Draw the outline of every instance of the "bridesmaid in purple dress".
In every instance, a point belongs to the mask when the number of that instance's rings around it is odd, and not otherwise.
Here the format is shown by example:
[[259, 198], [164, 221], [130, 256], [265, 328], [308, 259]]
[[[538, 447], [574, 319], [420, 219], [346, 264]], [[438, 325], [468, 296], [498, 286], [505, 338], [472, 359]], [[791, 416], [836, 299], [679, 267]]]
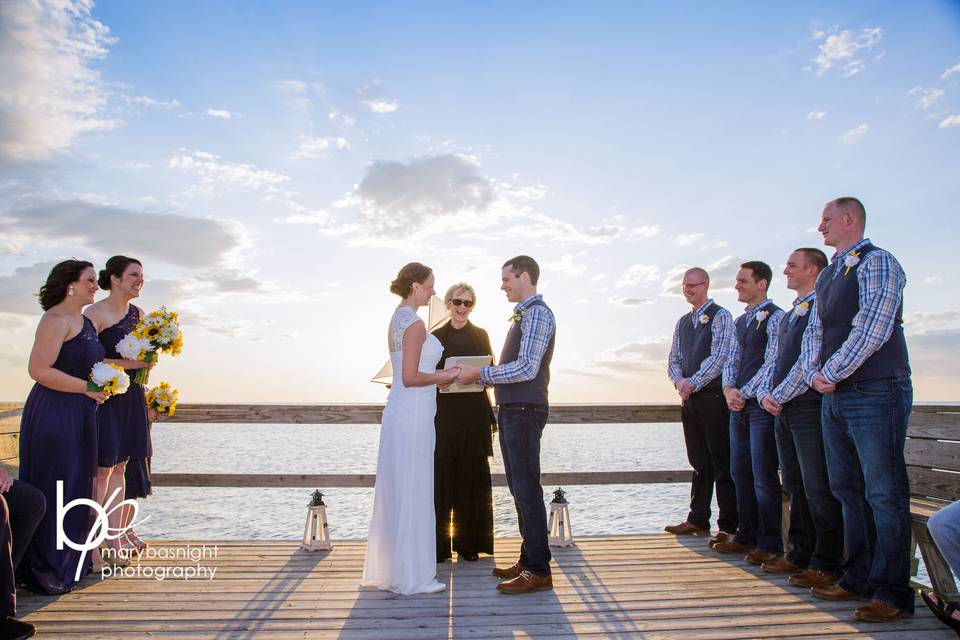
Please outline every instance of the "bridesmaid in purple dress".
[[[92, 303], [97, 290], [96, 275], [91, 262], [68, 260], [55, 265], [40, 291], [38, 300], [45, 312], [40, 321], [28, 365], [29, 376], [36, 381], [24, 405], [21, 423], [20, 454], [20, 479], [42, 491], [49, 506], [33, 537], [20, 566], [20, 576], [27, 588], [38, 593], [59, 594], [72, 590], [77, 585], [76, 574], [82, 552], [65, 547], [57, 551], [57, 482], [63, 482], [63, 502], [91, 498], [97, 463], [97, 406], [106, 400], [107, 393], [87, 391], [87, 377], [94, 364], [103, 358], [104, 352], [93, 325], [82, 313], [83, 307]], [[74, 507], [64, 515], [63, 532], [75, 543], [86, 542], [93, 516], [88, 508]], [[80, 577], [88, 571], [91, 555], [86, 553]]]
[[[100, 288], [109, 291], [109, 296], [87, 308], [84, 313], [92, 322], [98, 333], [107, 361], [122, 366], [132, 381], [126, 393], [109, 398], [98, 410], [98, 463], [94, 499], [107, 508], [106, 502], [114, 492], [118, 492], [112, 503], [116, 505], [125, 499], [125, 469], [129, 460], [142, 460], [148, 454], [148, 431], [147, 410], [143, 385], [132, 382], [139, 368], [154, 366], [143, 362], [125, 359], [116, 351], [116, 345], [136, 327], [143, 314], [141, 309], [129, 302], [139, 296], [144, 282], [143, 267], [139, 260], [123, 256], [112, 256], [100, 272], [98, 282]], [[107, 544], [113, 552], [106, 557], [115, 564], [120, 557], [119, 551], [125, 540], [107, 539]], [[116, 531], [122, 530], [122, 510], [110, 511], [109, 527]]]

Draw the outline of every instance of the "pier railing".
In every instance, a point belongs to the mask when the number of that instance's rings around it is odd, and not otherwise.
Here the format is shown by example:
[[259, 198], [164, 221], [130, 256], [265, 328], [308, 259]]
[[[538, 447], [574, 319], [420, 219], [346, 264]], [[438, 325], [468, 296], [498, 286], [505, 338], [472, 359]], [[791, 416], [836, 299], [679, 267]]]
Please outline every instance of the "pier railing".
[[[169, 424], [186, 423], [223, 423], [259, 425], [280, 424], [380, 424], [383, 404], [180, 404], [174, 418], [163, 421]], [[293, 474], [155, 473], [152, 478], [155, 486], [186, 487], [374, 487], [375, 474]], [[637, 424], [680, 423], [680, 406], [675, 404], [557, 404], [551, 406], [548, 424], [582, 424], [587, 428], [592, 424], [610, 423]], [[690, 482], [691, 470], [639, 470], [624, 471], [543, 472], [541, 480], [544, 485], [649, 484]], [[915, 405], [911, 419], [911, 432], [929, 437], [930, 428], [940, 425], [955, 429], [960, 422], [960, 405]], [[23, 403], [0, 403], [0, 462], [16, 466], [18, 459], [19, 420]], [[943, 477], [930, 478], [930, 471], [911, 467], [911, 484], [943, 483]], [[941, 443], [933, 449], [954, 454], [955, 443]], [[506, 486], [504, 474], [493, 474], [493, 486]], [[908, 460], [909, 465], [924, 465], [928, 460]], [[908, 448], [908, 458], [914, 455]], [[937, 497], [941, 494], [926, 492]]]

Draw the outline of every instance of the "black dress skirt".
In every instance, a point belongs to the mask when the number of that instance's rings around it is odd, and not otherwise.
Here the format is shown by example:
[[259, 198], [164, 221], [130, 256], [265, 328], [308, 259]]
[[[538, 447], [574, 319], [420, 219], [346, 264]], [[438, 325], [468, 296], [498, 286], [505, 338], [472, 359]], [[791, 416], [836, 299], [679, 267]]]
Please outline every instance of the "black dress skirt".
[[[495, 419], [487, 391], [473, 393], [437, 394], [435, 464], [435, 493], [437, 556], [439, 562], [451, 557], [451, 549], [465, 555], [482, 553], [493, 554], [493, 509], [489, 459], [492, 455], [492, 431], [495, 426]], [[468, 322], [462, 329], [456, 329], [449, 323], [432, 332], [444, 347], [443, 357], [437, 367], [444, 368], [448, 356], [493, 355], [487, 332]]]

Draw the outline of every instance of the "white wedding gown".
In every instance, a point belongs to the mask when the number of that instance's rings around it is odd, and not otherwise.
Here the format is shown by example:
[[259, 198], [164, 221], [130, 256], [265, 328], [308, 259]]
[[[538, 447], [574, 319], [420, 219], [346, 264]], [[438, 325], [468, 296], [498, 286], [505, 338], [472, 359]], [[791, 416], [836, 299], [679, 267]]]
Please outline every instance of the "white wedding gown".
[[[392, 349], [393, 380], [382, 418], [373, 511], [369, 530], [362, 585], [403, 594], [434, 593], [447, 587], [436, 580], [436, 555], [434, 497], [434, 464], [436, 397], [436, 386], [405, 388], [402, 379], [402, 340], [405, 329], [420, 319], [411, 307], [400, 305], [395, 312], [390, 327]], [[420, 355], [419, 372], [433, 373], [444, 349], [434, 335], [428, 334]]]

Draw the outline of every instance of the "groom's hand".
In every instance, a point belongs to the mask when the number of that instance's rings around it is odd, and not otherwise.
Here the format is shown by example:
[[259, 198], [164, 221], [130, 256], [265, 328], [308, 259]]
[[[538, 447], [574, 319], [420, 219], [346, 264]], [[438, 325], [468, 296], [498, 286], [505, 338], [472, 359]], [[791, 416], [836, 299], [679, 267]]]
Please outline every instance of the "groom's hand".
[[465, 364], [460, 364], [460, 373], [457, 379], [457, 382], [462, 385], [472, 384], [480, 379], [480, 368]]

